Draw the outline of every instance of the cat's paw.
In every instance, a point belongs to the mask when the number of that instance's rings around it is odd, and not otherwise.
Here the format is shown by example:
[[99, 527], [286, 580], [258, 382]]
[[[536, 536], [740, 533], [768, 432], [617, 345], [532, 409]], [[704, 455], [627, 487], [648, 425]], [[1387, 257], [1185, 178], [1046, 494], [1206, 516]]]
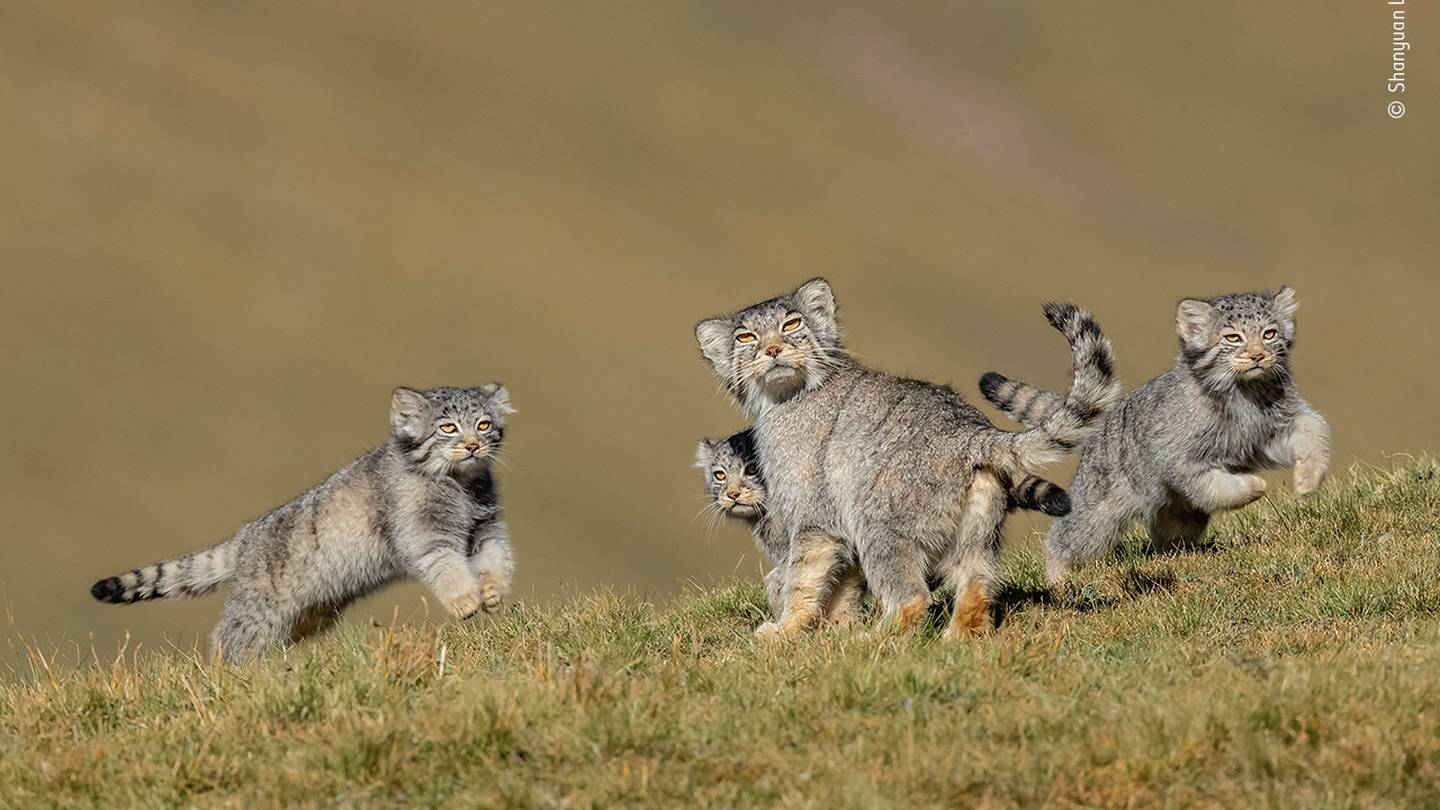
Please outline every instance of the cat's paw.
[[437, 595], [447, 611], [456, 619], [466, 619], [473, 615], [481, 608], [484, 598], [481, 585], [478, 581], [471, 580], [467, 582], [458, 582], [443, 591], [437, 590]]
[[772, 643], [781, 639], [784, 635], [784, 629], [782, 623], [772, 620], [763, 623], [756, 628], [754, 632], [755, 638], [762, 643]]
[[481, 599], [480, 606], [486, 613], [493, 614], [500, 610], [503, 598], [502, 590], [494, 580], [488, 577], [484, 577], [481, 582], [480, 591]]
[[1296, 464], [1293, 473], [1293, 483], [1295, 493], [1300, 496], [1308, 496], [1317, 491], [1323, 481], [1327, 471], [1327, 466], [1315, 459], [1303, 459]]
[[1254, 474], [1247, 474], [1244, 476], [1249, 489], [1241, 505], [1247, 505], [1256, 501], [1265, 495], [1268, 489], [1268, 484], [1264, 478]]

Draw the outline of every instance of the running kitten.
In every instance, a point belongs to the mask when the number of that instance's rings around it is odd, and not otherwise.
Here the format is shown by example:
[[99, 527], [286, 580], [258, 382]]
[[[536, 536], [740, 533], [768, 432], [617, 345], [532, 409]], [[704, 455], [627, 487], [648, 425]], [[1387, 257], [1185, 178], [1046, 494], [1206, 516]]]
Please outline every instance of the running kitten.
[[491, 465], [501, 449], [505, 415], [513, 412], [505, 387], [492, 383], [479, 388], [395, 389], [391, 401], [391, 439], [338, 471], [323, 483], [240, 529], [233, 537], [209, 549], [136, 569], [95, 583], [91, 591], [96, 600], [116, 603], [205, 594], [224, 584], [234, 584], [212, 636], [212, 646], [229, 661], [243, 661], [257, 657], [269, 647], [293, 643], [331, 626], [349, 603], [407, 575], [423, 582], [456, 619], [498, 610], [511, 585], [514, 564]]
[[768, 506], [791, 540], [782, 623], [764, 631], [789, 633], [815, 624], [834, 577], [853, 549], [886, 621], [906, 629], [927, 611], [930, 577], [941, 578], [958, 594], [947, 637], [988, 627], [992, 592], [998, 580], [997, 556], [1010, 482], [1061, 458], [1086, 438], [1118, 392], [1109, 371], [1109, 344], [1087, 313], [1067, 305], [1048, 305], [1046, 315], [1071, 344], [1076, 378], [1065, 407], [1055, 411], [1038, 428], [1016, 434], [1000, 430], [949, 387], [894, 377], [856, 363], [843, 348], [833, 293], [827, 281], [815, 278], [790, 293], [696, 325], [696, 340], [718, 378], [755, 421], [753, 428], [758, 456], [771, 489]]
[[[1146, 522], [1153, 546], [1161, 549], [1194, 543], [1201, 538], [1213, 513], [1245, 506], [1264, 495], [1267, 483], [1253, 472], [1291, 466], [1296, 493], [1307, 496], [1318, 488], [1331, 462], [1330, 430], [1324, 418], [1303, 399], [1291, 375], [1289, 357], [1294, 344], [1296, 296], [1288, 286], [1274, 293], [1232, 294], [1209, 300], [1183, 300], [1176, 311], [1180, 353], [1176, 367], [1124, 397], [1083, 453], [1072, 489], [1073, 512], [1055, 523], [1047, 541], [1047, 574], [1054, 583], [1074, 565], [1109, 551], [1122, 530], [1135, 518]], [[981, 381], [986, 398], [1028, 425], [1045, 416], [1057, 398], [1053, 394], [992, 374]]]
[[[772, 616], [779, 619], [783, 611], [784, 568], [789, 554], [788, 538], [777, 522], [769, 518], [766, 508], [766, 489], [755, 452], [752, 430], [748, 429], [722, 439], [703, 438], [698, 445], [695, 466], [702, 471], [715, 511], [744, 522], [752, 529], [759, 552], [772, 567], [763, 577]], [[1029, 476], [1010, 487], [1007, 497], [1007, 511], [1018, 509], [1036, 510], [1052, 516], [1066, 515], [1070, 507], [1068, 495], [1063, 488], [1041, 478]], [[842, 621], [857, 618], [861, 612], [864, 593], [863, 582], [857, 582], [861, 587], [848, 588], [832, 597], [830, 616]], [[850, 576], [841, 580], [847, 583], [861, 578]]]

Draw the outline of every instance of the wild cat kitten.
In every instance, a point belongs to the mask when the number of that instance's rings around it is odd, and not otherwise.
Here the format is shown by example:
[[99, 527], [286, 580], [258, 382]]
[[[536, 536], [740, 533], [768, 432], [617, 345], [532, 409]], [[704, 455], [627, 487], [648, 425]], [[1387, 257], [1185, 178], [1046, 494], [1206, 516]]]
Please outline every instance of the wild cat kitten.
[[[789, 537], [780, 524], [769, 516], [767, 506], [767, 488], [759, 467], [751, 430], [747, 429], [725, 438], [701, 440], [697, 448], [695, 466], [701, 470], [714, 508], [722, 514], [746, 523], [752, 530], [758, 551], [771, 567], [763, 578], [772, 617], [778, 617], [783, 613], [783, 593], [789, 554]], [[840, 572], [826, 610], [826, 619], [838, 623], [847, 623], [861, 616], [864, 590], [859, 571], [852, 566], [851, 570]]]
[[[725, 438], [704, 438], [698, 445], [695, 466], [702, 471], [713, 506], [720, 513], [744, 522], [751, 528], [761, 555], [772, 567], [763, 577], [772, 616], [779, 618], [783, 611], [784, 570], [789, 554], [788, 536], [778, 522], [770, 519], [766, 507], [766, 488], [755, 451], [752, 431], [747, 429]], [[1036, 510], [1052, 516], [1067, 514], [1070, 507], [1068, 495], [1062, 487], [1035, 476], [1028, 476], [1010, 487], [1007, 497], [1007, 512], [1017, 509]], [[843, 573], [830, 602], [826, 617], [842, 622], [858, 618], [861, 613], [864, 593], [863, 578], [854, 570]]]
[[815, 278], [788, 294], [697, 324], [696, 337], [704, 357], [735, 399], [753, 418], [757, 451], [770, 488], [769, 508], [791, 539], [783, 618], [773, 632], [789, 633], [814, 624], [834, 574], [852, 548], [886, 621], [902, 628], [911, 626], [927, 611], [930, 578], [941, 579], [958, 594], [946, 637], [988, 627], [992, 592], [998, 580], [997, 556], [1010, 482], [1060, 459], [1084, 440], [1117, 394], [1108, 342], [1088, 314], [1068, 305], [1047, 306], [1047, 317], [1071, 344], [1075, 369], [1074, 384], [1064, 404], [1035, 429], [1017, 433], [999, 430], [950, 387], [895, 377], [863, 366], [850, 357], [842, 345], [834, 295], [828, 282]]
[[493, 383], [477, 388], [395, 389], [391, 401], [389, 441], [337, 471], [323, 483], [240, 529], [233, 537], [209, 549], [136, 569], [95, 583], [91, 594], [100, 601], [116, 603], [205, 594], [224, 584], [234, 584], [212, 636], [213, 647], [229, 661], [251, 660], [270, 647], [292, 643], [331, 626], [349, 603], [404, 576], [422, 581], [456, 619], [482, 611], [495, 612], [510, 589], [514, 564], [491, 465], [501, 449], [505, 416], [512, 412], [505, 387]]
[[[1274, 293], [1234, 294], [1207, 300], [1184, 300], [1177, 307], [1180, 358], [1173, 369], [1126, 395], [1103, 422], [1099, 433], [1084, 450], [1072, 489], [1073, 512], [1055, 523], [1047, 540], [1047, 574], [1053, 583], [1073, 566], [1110, 550], [1123, 528], [1136, 518], [1146, 522], [1153, 545], [1162, 549], [1199, 541], [1213, 513], [1245, 506], [1264, 495], [1267, 483], [1254, 472], [1291, 466], [1296, 493], [1307, 496], [1318, 488], [1331, 462], [1330, 430], [1324, 418], [1302, 398], [1288, 365], [1295, 338], [1296, 296], [1288, 286]], [[1043, 417], [1055, 395], [992, 374], [981, 383], [987, 399], [1027, 423]]]

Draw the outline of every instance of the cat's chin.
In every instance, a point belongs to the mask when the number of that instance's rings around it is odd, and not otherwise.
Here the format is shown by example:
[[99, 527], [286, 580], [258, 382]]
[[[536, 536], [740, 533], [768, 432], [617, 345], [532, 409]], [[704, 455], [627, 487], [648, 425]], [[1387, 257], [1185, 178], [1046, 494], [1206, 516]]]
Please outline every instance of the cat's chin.
[[488, 464], [488, 456], [484, 457], [468, 456], [455, 462], [453, 469], [458, 476], [470, 476], [478, 473]]
[[757, 379], [758, 388], [767, 398], [776, 403], [784, 402], [797, 394], [805, 387], [806, 377], [802, 371], [794, 367], [774, 365]]

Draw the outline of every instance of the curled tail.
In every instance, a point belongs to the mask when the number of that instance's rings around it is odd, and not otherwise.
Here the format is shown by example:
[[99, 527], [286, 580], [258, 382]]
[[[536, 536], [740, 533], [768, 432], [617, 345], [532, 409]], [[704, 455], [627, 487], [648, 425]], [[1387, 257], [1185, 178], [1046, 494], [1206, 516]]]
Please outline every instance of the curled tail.
[[1071, 501], [1067, 491], [1058, 485], [1037, 476], [1028, 476], [1011, 484], [1008, 490], [1007, 511], [1011, 509], [1020, 509], [1040, 512], [1053, 517], [1063, 516], [1071, 512]]
[[145, 566], [111, 577], [97, 581], [91, 588], [92, 597], [102, 602], [122, 604], [152, 599], [204, 595], [231, 579], [235, 565], [235, 549], [233, 541], [227, 541], [205, 550]]
[[992, 462], [1019, 479], [1043, 466], [1054, 463], [1082, 445], [1098, 428], [1101, 417], [1119, 398], [1120, 386], [1114, 375], [1114, 357], [1110, 342], [1090, 313], [1071, 304], [1047, 303], [1043, 309], [1050, 324], [1064, 335], [1071, 348], [1073, 372], [1070, 390], [1063, 396], [991, 372], [981, 377], [980, 388], [985, 398], [1031, 428], [1019, 433], [1000, 432], [998, 455]]

